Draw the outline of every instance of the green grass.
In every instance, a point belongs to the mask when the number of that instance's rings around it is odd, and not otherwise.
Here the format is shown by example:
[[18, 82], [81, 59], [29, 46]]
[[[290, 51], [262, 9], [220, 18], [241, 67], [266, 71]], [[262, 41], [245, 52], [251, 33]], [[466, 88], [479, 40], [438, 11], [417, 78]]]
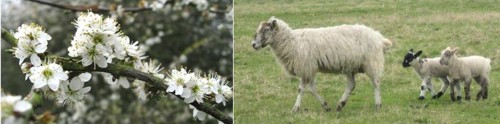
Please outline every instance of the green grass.
[[[498, 123], [500, 116], [500, 1], [476, 1], [456, 0], [442, 1], [424, 0], [416, 2], [409, 0], [400, 1], [390, 0], [364, 1], [360, 0], [344, 1], [312, 0], [235, 0], [235, 56], [234, 61], [235, 123]], [[259, 22], [268, 20], [272, 15], [287, 21], [292, 28], [308, 28], [332, 26], [343, 24], [364, 24], [374, 28], [393, 41], [395, 45], [385, 57], [386, 62], [381, 87], [383, 108], [379, 111], [375, 111], [372, 85], [365, 74], [357, 74], [357, 85], [342, 112], [325, 112], [318, 101], [309, 93], [305, 93], [299, 113], [290, 113], [296, 98], [299, 81], [286, 74], [277, 63], [269, 48], [256, 51], [250, 45], [254, 33]], [[489, 98], [484, 101], [475, 101], [456, 103], [451, 102], [449, 95], [449, 89], [441, 99], [432, 100], [429, 93], [426, 94], [426, 99], [422, 101], [417, 100], [421, 81], [411, 68], [405, 68], [401, 66], [402, 59], [409, 48], [424, 51], [423, 55], [430, 57], [439, 56], [441, 50], [448, 46], [456, 46], [460, 48], [459, 55], [481, 55], [494, 59], [492, 64], [493, 68], [490, 79]], [[335, 108], [346, 86], [346, 80], [343, 75], [325, 74], [320, 74], [316, 77], [318, 92], [324, 97], [331, 107]], [[479, 89], [478, 85], [473, 82], [471, 95], [475, 100], [475, 95]], [[433, 79], [435, 91], [442, 85], [437, 79]]]

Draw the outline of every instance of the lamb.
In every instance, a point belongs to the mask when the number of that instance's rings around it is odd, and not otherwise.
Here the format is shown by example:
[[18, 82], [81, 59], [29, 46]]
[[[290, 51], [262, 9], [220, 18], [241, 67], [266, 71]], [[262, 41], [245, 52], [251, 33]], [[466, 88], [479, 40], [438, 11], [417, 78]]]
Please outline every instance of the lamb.
[[380, 79], [382, 75], [384, 64], [384, 52], [388, 50], [392, 45], [391, 41], [385, 38], [378, 32], [364, 25], [344, 25], [332, 27], [320, 28], [292, 29], [287, 23], [272, 16], [267, 22], [261, 22], [257, 29], [256, 33], [252, 42], [252, 47], [257, 50], [270, 45], [273, 52], [277, 60], [280, 64], [289, 74], [301, 78], [301, 83], [299, 84], [298, 95], [291, 112], [298, 112], [299, 110], [304, 90], [308, 85], [310, 91], [322, 104], [323, 108], [327, 111], [331, 110], [327, 103], [316, 91], [315, 82], [315, 76], [318, 72], [325, 73], [340, 73], [346, 75], [348, 84], [337, 106], [337, 111], [341, 111], [345, 105], [350, 94], [355, 87], [355, 75], [358, 73], [366, 73], [371, 79], [374, 90], [376, 108], [380, 109], [381, 105], [380, 86]]
[[[453, 48], [448, 47], [442, 51], [441, 55], [440, 64], [449, 66], [449, 79], [452, 86], [457, 85], [461, 81], [465, 82], [464, 88], [465, 92], [465, 99], [470, 101], [470, 85], [473, 78], [481, 87], [480, 91], [478, 92], [476, 100], [487, 99], [488, 93], [489, 78], [489, 74], [491, 70], [491, 60], [480, 56], [473, 56], [457, 58], [456, 54], [458, 50], [458, 48], [451, 49]], [[451, 90], [451, 100], [455, 102], [455, 97], [453, 87]], [[461, 97], [457, 97], [457, 100], [460, 101]]]
[[[406, 68], [411, 66], [419, 76], [422, 80], [422, 84], [420, 89], [420, 93], [419, 100], [423, 100], [425, 95], [425, 89], [427, 88], [432, 95], [433, 93], [432, 98], [435, 99], [441, 97], [448, 87], [449, 86], [449, 82], [447, 78], [449, 72], [448, 67], [449, 66], [441, 65], [439, 62], [440, 58], [441, 57], [420, 59], [419, 57], [422, 53], [422, 51], [419, 51], [415, 53], [414, 54], [413, 49], [410, 49], [408, 53], [405, 56], [403, 61], [402, 66]], [[442, 86], [440, 90], [437, 94], [434, 94], [431, 79], [432, 77], [436, 77], [440, 79], [443, 85]], [[455, 87], [459, 89], [459, 85], [455, 85], [457, 86]]]

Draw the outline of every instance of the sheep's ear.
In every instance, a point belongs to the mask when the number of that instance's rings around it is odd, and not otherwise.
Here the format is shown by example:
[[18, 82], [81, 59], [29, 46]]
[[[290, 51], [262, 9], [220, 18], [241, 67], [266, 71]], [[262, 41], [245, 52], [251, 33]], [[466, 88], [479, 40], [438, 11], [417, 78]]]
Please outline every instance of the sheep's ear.
[[422, 53], [421, 49], [420, 51], [417, 52], [414, 56], [415, 58], [421, 55]]
[[277, 20], [273, 19], [270, 24], [270, 28], [273, 29], [277, 28], [276, 27], [276, 21]]
[[459, 49], [457, 48], [459, 47], [455, 48], [450, 52], [453, 54], [457, 53]]
[[408, 51], [411, 53], [413, 53], [413, 49], [412, 48]]

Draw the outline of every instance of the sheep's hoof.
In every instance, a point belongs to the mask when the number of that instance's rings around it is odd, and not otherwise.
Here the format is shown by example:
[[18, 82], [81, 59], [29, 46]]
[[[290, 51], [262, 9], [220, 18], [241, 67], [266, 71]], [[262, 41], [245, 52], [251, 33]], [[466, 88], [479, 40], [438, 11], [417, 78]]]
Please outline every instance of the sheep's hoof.
[[433, 99], [437, 99], [438, 98], [437, 95], [433, 95], [432, 98]]
[[380, 104], [376, 104], [375, 106], [377, 111], [381, 109], [382, 105]]
[[438, 92], [437, 97], [438, 98], [439, 98], [445, 93], [441, 92]]
[[294, 106], [292, 109], [292, 113], [297, 113], [299, 111], [300, 107], [298, 106]]
[[470, 101], [471, 97], [469, 96], [465, 96], [465, 100]]
[[461, 101], [462, 97], [461, 96], [457, 96], [457, 101]]
[[331, 107], [330, 109], [329, 107], [325, 109], [327, 111], [325, 112], [330, 112], [331, 111]]
[[343, 107], [339, 105], [339, 107], [338, 105], [336, 111], [339, 112], [341, 112]]
[[421, 96], [417, 99], [422, 100], [426, 99], [423, 97], [425, 96]]

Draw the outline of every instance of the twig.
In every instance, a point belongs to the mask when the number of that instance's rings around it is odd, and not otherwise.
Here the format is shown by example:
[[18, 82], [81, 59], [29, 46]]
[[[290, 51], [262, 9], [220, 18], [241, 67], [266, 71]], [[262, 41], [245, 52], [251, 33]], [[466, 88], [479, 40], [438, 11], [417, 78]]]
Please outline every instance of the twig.
[[[118, 75], [141, 80], [147, 82], [147, 85], [149, 85], [159, 89], [160, 90], [166, 90], [168, 86], [164, 82], [164, 80], [154, 76], [134, 69], [130, 67], [124, 65], [114, 64], [108, 64], [108, 68], [95, 68], [91, 66], [85, 67], [81, 64], [69, 58], [61, 57], [57, 57], [57, 62], [61, 64], [64, 69], [70, 71], [84, 71], [88, 72], [93, 71], [110, 73], [114, 75]], [[206, 103], [202, 103], [192, 102], [191, 105], [197, 109], [206, 113], [212, 116], [222, 122], [228, 124], [232, 124], [232, 118], [214, 107], [213, 105]], [[13, 46], [16, 46], [16, 40], [11, 33], [6, 30], [2, 28], [2, 39]], [[178, 95], [174, 95], [182, 100], [184, 99]], [[173, 93], [169, 93], [173, 95]]]

